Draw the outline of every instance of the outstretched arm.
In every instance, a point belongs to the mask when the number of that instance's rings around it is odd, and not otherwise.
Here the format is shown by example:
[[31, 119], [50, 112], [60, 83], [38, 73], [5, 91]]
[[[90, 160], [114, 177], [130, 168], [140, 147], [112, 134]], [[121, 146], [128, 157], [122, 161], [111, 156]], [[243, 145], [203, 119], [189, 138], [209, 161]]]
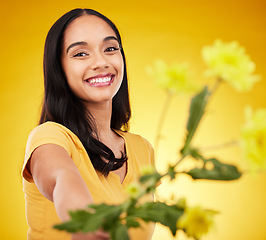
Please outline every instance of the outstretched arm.
[[[41, 193], [48, 199], [54, 203], [59, 218], [63, 221], [69, 220], [68, 211], [86, 207], [89, 204], [93, 202], [92, 197], [75, 164], [67, 152], [63, 147], [53, 144], [46, 144], [35, 149], [27, 166], [28, 170], [31, 172], [34, 182]], [[108, 234], [99, 231], [94, 234], [89, 234], [85, 235], [77, 234], [73, 235], [73, 240], [77, 239], [92, 240], [109, 239]]]

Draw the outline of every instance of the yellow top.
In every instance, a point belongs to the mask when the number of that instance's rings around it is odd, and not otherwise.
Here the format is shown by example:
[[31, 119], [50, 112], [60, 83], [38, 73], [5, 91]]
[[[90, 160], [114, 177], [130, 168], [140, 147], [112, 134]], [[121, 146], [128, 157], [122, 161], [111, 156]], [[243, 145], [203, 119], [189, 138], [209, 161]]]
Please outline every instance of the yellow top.
[[[95, 170], [84, 147], [76, 135], [64, 126], [53, 122], [47, 122], [38, 126], [32, 130], [29, 136], [26, 149], [24, 165], [22, 170], [23, 180], [23, 189], [25, 193], [26, 203], [26, 216], [29, 227], [28, 234], [28, 240], [71, 240], [71, 235], [65, 232], [55, 230], [52, 226], [61, 222], [57, 214], [53, 203], [42, 195], [37, 188], [32, 177], [25, 167], [33, 152], [36, 148], [44, 144], [56, 144], [62, 147], [66, 150], [73, 160], [85, 182], [92, 196], [95, 203], [118, 204], [122, 202], [128, 198], [125, 188], [131, 182], [137, 179], [139, 175], [141, 167], [145, 165], [152, 165], [154, 161], [153, 149], [148, 141], [138, 135], [120, 131], [116, 131], [120, 136], [124, 138], [126, 151], [128, 158], [127, 173], [121, 185], [119, 175], [112, 172], [106, 177], [102, 176], [99, 172]], [[143, 224], [143, 228], [133, 228], [129, 230], [130, 240], [144, 240], [151, 239], [154, 229], [154, 224]], [[152, 200], [152, 196], [148, 196], [148, 200]]]

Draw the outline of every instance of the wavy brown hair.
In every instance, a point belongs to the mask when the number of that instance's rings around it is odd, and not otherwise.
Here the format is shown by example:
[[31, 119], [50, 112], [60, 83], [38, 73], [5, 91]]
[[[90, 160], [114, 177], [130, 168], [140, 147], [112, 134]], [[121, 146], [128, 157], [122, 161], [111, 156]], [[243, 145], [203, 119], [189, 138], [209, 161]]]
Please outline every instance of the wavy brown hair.
[[[93, 117], [80, 100], [73, 94], [68, 85], [66, 76], [63, 70], [60, 57], [62, 52], [62, 47], [64, 32], [67, 27], [74, 20], [84, 15], [94, 15], [104, 20], [114, 31], [118, 40], [124, 64], [124, 74], [121, 86], [112, 101], [111, 129], [128, 131], [129, 125], [129, 121], [131, 116], [131, 112], [129, 100], [128, 85], [125, 54], [122, 46], [121, 37], [118, 30], [113, 22], [97, 11], [90, 9], [73, 9], [65, 14], [55, 22], [49, 31], [45, 42], [43, 63], [44, 75], [44, 98], [41, 115], [39, 123], [41, 124], [48, 121], [53, 121], [63, 125], [76, 134], [82, 143], [86, 150], [95, 169], [101, 172], [106, 176], [113, 170], [120, 168], [127, 159], [124, 153], [120, 159], [115, 158], [114, 154], [111, 149], [98, 140], [97, 131]], [[97, 133], [95, 138], [93, 133]], [[104, 161], [104, 159], [109, 161]]]

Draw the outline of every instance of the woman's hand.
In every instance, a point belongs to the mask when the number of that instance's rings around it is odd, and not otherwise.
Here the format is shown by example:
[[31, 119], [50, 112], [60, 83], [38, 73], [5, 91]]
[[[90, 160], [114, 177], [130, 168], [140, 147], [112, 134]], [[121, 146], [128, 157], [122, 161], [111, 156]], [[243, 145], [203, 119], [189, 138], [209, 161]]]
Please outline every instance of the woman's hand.
[[110, 240], [110, 238], [109, 234], [104, 232], [100, 230], [97, 231], [93, 233], [83, 234], [73, 234], [72, 236], [72, 240]]

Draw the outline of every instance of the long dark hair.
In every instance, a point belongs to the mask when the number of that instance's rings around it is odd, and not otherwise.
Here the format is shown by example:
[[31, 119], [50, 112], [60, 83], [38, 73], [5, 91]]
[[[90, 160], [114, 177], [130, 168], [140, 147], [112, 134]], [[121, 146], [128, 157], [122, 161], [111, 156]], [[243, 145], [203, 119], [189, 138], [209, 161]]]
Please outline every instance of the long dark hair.
[[124, 64], [124, 74], [121, 86], [112, 101], [111, 129], [128, 131], [129, 125], [129, 121], [131, 114], [129, 99], [126, 63], [125, 57], [119, 32], [113, 22], [103, 15], [96, 11], [91, 9], [73, 9], [65, 14], [55, 22], [49, 31], [45, 42], [43, 63], [44, 75], [44, 84], [45, 92], [41, 115], [39, 123], [41, 124], [47, 121], [53, 121], [63, 125], [69, 129], [78, 136], [86, 150], [95, 169], [101, 172], [106, 176], [113, 170], [120, 168], [127, 159], [124, 153], [120, 159], [115, 158], [114, 153], [106, 145], [99, 141], [95, 124], [93, 117], [78, 98], [73, 94], [68, 85], [66, 77], [62, 67], [60, 58], [62, 51], [62, 45], [64, 32], [68, 25], [74, 20], [84, 15], [94, 15], [104, 20], [114, 31], [119, 42]]

